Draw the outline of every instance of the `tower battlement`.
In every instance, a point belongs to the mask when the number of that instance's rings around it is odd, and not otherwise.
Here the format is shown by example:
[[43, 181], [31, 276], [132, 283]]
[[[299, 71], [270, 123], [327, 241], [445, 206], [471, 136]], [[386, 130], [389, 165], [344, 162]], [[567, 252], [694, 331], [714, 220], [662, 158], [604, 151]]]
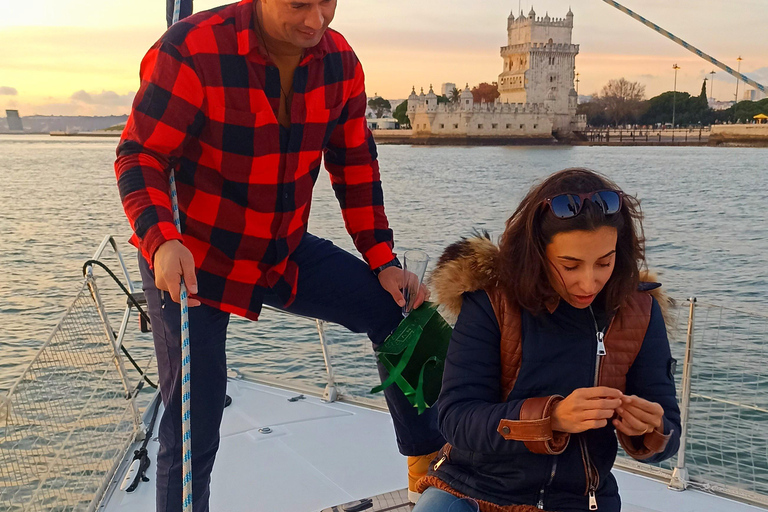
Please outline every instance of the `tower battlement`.
[[579, 49], [579, 45], [575, 44], [561, 43], [519, 43], [519, 44], [503, 47], [501, 49], [502, 56], [511, 53], [517, 53], [526, 50], [548, 51], [553, 52], [574, 52], [578, 53]]
[[514, 12], [510, 13], [508, 20], [508, 30], [514, 26], [522, 27], [523, 26], [530, 26], [534, 25], [565, 28], [573, 28], [573, 21], [574, 15], [570, 9], [564, 18], [552, 18], [546, 13], [544, 17], [536, 16], [535, 10], [532, 8], [527, 17], [521, 11], [519, 16], [515, 17]]
[[517, 18], [510, 21], [510, 25], [527, 25], [529, 26], [533, 24], [542, 25], [546, 25], [554, 27], [562, 27], [573, 28], [572, 19], [560, 18], [538, 17], [534, 19], [528, 18], [524, 17]]

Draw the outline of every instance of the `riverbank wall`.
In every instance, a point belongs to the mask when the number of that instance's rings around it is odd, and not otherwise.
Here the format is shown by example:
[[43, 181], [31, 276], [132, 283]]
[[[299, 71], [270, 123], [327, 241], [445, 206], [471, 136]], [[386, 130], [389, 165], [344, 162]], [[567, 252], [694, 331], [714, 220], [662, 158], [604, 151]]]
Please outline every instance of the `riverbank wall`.
[[481, 146], [530, 145], [543, 146], [563, 144], [551, 135], [545, 136], [512, 137], [508, 136], [489, 136], [413, 135], [412, 130], [373, 130], [374, 137], [378, 145], [403, 145], [426, 146]]
[[711, 145], [743, 145], [763, 147], [768, 147], [768, 124], [744, 124], [740, 125], [713, 125], [709, 141]]

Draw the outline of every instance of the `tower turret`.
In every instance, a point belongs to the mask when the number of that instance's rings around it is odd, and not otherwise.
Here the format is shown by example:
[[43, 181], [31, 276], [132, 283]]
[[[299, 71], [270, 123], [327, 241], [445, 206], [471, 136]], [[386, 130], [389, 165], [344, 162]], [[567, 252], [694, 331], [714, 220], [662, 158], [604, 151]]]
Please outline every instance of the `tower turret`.
[[438, 98], [436, 94], [433, 89], [432, 84], [430, 84], [430, 88], [428, 93], [425, 97], [426, 106], [428, 112], [432, 112], [436, 111], [438, 102], [437, 98]]
[[465, 88], [462, 92], [460, 98], [460, 102], [462, 111], [472, 111], [474, 107], [474, 98], [468, 84], [467, 84]]
[[417, 108], [419, 104], [419, 97], [415, 91], [415, 85], [412, 89], [412, 91], [407, 100], [407, 114], [410, 121], [411, 126], [415, 125], [414, 124]]
[[407, 108], [408, 112], [415, 112], [417, 108], [419, 101], [419, 96], [415, 92], [415, 86], [413, 86], [412, 91], [407, 100], [408, 102]]
[[425, 98], [427, 114], [429, 120], [430, 126], [434, 125], [435, 119], [437, 115], [438, 97], [434, 91], [431, 83], [430, 85], [429, 91]]

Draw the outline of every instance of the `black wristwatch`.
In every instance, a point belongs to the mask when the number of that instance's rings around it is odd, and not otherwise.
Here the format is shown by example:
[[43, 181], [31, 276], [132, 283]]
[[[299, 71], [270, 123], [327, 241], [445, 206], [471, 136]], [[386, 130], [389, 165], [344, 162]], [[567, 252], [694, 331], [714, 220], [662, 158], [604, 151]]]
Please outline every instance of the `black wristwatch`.
[[378, 276], [381, 272], [387, 268], [392, 267], [402, 268], [402, 266], [398, 258], [396, 256], [394, 259], [387, 263], [377, 268], [372, 271], [375, 276]]

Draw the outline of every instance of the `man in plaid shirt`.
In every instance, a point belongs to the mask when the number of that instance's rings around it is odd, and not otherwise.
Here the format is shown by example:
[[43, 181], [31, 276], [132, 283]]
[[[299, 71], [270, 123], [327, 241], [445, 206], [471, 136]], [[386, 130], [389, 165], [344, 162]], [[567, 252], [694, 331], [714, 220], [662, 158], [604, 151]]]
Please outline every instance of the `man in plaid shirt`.
[[[161, 393], [166, 409], [159, 428], [161, 448], [157, 463], [157, 511], [182, 509], [179, 282], [182, 275], [189, 288], [192, 372], [193, 490], [196, 511], [208, 510], [209, 478], [219, 441], [219, 428], [226, 396], [226, 331], [230, 313], [256, 320], [264, 303], [295, 313], [341, 324], [356, 332], [366, 332], [375, 344], [381, 343], [401, 321], [403, 273], [393, 252], [393, 237], [385, 213], [375, 144], [365, 121], [366, 99], [362, 66], [344, 37], [327, 28], [335, 13], [336, 0], [246, 0], [197, 14], [174, 25], [148, 52], [141, 65], [141, 86], [117, 151], [116, 174], [123, 206], [133, 228], [158, 358]], [[384, 392], [393, 417], [400, 452], [409, 457], [410, 476], [417, 477], [443, 442], [436, 425], [436, 408], [420, 416], [395, 385]], [[306, 231], [312, 194], [323, 157], [348, 230], [366, 263]], [[175, 169], [183, 235], [178, 233], [173, 222], [168, 182], [170, 168]], [[428, 295], [423, 285], [416, 300], [417, 307]]]

